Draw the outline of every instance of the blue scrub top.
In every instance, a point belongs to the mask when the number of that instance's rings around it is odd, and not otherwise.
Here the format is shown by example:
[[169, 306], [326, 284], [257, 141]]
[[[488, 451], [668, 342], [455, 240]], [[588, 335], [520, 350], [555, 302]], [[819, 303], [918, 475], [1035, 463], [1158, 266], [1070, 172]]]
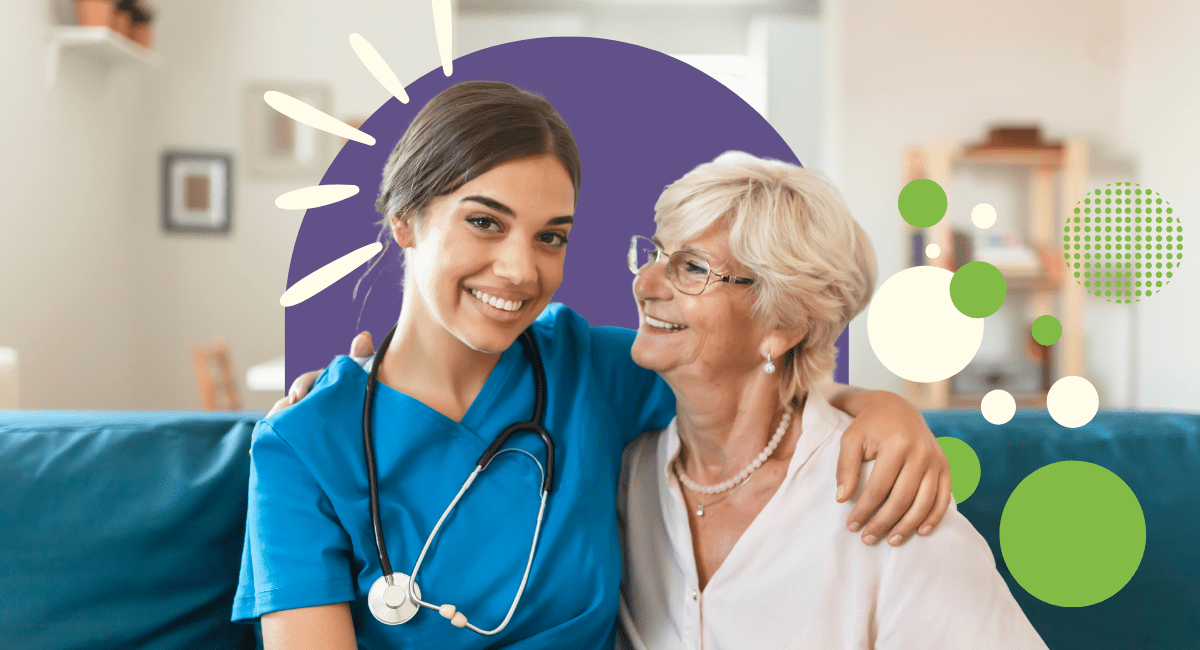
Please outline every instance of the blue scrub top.
[[[548, 388], [545, 424], [556, 446], [556, 471], [528, 584], [511, 621], [501, 633], [490, 637], [454, 627], [434, 610], [423, 609], [405, 625], [391, 626], [378, 622], [367, 609], [367, 592], [382, 574], [372, 532], [361, 423], [367, 373], [349, 357], [337, 357], [303, 401], [259, 423], [253, 437], [246, 538], [232, 620], [248, 620], [273, 611], [350, 601], [359, 648], [482, 648], [501, 645], [517, 648], [612, 648], [618, 612], [621, 560], [616, 514], [617, 485], [623, 448], [643, 431], [666, 427], [674, 413], [674, 396], [659, 376], [632, 363], [629, 351], [636, 333], [621, 328], [591, 327], [575, 311], [555, 302], [542, 313], [531, 328], [544, 362]], [[504, 353], [460, 423], [408, 396], [379, 383], [372, 415], [382, 525], [393, 571], [410, 574], [428, 535], [492, 440], [508, 425], [531, 418], [534, 404], [533, 371], [518, 341]], [[506, 615], [524, 573], [540, 503], [540, 472], [525, 454], [505, 453], [482, 472], [447, 519], [417, 575], [423, 600], [435, 604], [452, 603], [481, 629], [494, 629]], [[545, 449], [535, 435], [521, 432], [505, 446], [525, 448], [544, 462]]]

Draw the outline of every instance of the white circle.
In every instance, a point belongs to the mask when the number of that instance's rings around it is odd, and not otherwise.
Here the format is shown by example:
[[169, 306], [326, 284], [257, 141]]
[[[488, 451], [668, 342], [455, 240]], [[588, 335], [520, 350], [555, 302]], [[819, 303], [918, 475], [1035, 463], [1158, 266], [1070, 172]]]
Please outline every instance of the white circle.
[[949, 286], [954, 273], [934, 266], [918, 266], [903, 270], [889, 278], [874, 295], [867, 313], [868, 337], [872, 350], [889, 371], [907, 380], [927, 383], [947, 379], [962, 370], [974, 357], [982, 342], [985, 319], [971, 318], [960, 313], [951, 300]]
[[925, 252], [927, 257], [932, 258], [937, 258], [940, 254], [940, 247], [936, 244], [929, 244], [926, 248]]
[[995, 223], [997, 215], [995, 208], [989, 204], [982, 203], [977, 205], [972, 209], [971, 216], [973, 224], [979, 228], [984, 229], [990, 228]]
[[996, 425], [1004, 424], [1011, 420], [1015, 413], [1016, 405], [1014, 397], [1006, 391], [999, 389], [991, 391], [984, 396], [981, 402], [981, 412], [987, 421]]
[[1055, 381], [1047, 395], [1047, 409], [1052, 418], [1061, 425], [1068, 428], [1077, 428], [1090, 422], [1097, 413], [1099, 401], [1096, 389], [1087, 379], [1076, 376], [1067, 376]]

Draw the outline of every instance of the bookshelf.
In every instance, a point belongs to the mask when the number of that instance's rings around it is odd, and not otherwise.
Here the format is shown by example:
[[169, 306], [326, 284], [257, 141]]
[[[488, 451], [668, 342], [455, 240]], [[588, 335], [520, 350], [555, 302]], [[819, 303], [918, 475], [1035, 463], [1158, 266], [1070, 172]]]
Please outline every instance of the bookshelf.
[[[1087, 143], [1075, 138], [1056, 144], [1037, 141], [1022, 143], [996, 142], [996, 130], [990, 143], [967, 147], [952, 146], [947, 140], [936, 140], [924, 146], [909, 147], [904, 154], [905, 183], [922, 177], [935, 181], [947, 192], [948, 213], [938, 224], [922, 230], [906, 227], [906, 247], [914, 242], [913, 236], [921, 231], [925, 239], [909, 253], [922, 263], [955, 271], [965, 252], [957, 249], [950, 216], [956, 208], [951, 180], [956, 169], [968, 166], [985, 165], [1017, 166], [1028, 172], [1029, 211], [1024, 220], [1025, 242], [1037, 252], [1037, 269], [1007, 269], [1001, 264], [996, 265], [1005, 275], [1008, 295], [1006, 306], [1016, 293], [1028, 295], [1027, 325], [1043, 313], [1056, 316], [1064, 327], [1062, 336], [1053, 346], [1041, 346], [1042, 362], [1041, 392], [1010, 391], [1019, 407], [1044, 407], [1048, 385], [1061, 376], [1084, 374], [1084, 345], [1082, 325], [1083, 287], [1069, 277], [1058, 236], [1075, 205], [1085, 195], [1087, 174]], [[906, 398], [919, 408], [978, 408], [984, 394], [955, 394], [953, 378], [933, 383], [905, 382]], [[942, 252], [935, 258], [928, 258], [923, 247], [935, 243]]]

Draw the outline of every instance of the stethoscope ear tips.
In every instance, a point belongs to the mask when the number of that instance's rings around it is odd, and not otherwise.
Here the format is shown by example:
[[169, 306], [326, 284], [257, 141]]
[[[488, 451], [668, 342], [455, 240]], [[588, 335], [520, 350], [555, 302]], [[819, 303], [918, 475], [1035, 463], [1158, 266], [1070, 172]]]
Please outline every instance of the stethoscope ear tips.
[[[380, 576], [372, 586], [368, 594], [368, 606], [375, 618], [381, 622], [390, 625], [397, 625], [405, 623], [412, 619], [420, 608], [418, 604], [408, 598], [409, 575], [401, 573], [392, 573], [392, 583], [390, 586], [384, 576]], [[413, 590], [417, 598], [421, 597], [419, 587], [414, 585]]]

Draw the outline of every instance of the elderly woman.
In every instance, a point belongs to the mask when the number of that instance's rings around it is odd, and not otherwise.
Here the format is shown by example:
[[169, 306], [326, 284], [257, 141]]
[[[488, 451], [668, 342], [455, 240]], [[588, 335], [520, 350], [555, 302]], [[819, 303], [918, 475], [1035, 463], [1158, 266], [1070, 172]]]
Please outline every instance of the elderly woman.
[[[697, 168], [667, 188], [656, 205], [657, 234], [651, 239], [634, 237], [629, 256], [641, 323], [631, 352], [636, 363], [661, 375], [676, 395], [677, 415], [665, 430], [648, 432], [625, 450], [619, 505], [626, 562], [621, 615], [627, 643], [636, 648], [1037, 648], [1045, 647], [1005, 586], [986, 542], [952, 506], [936, 532], [900, 545], [863, 545], [844, 534], [843, 523], [860, 495], [840, 504], [824, 496], [836, 472], [840, 439], [851, 419], [811, 388], [834, 368], [836, 337], [867, 304], [877, 274], [873, 248], [835, 189], [816, 172], [732, 151]], [[920, 486], [917, 500], [932, 499], [937, 487], [926, 480]]]

